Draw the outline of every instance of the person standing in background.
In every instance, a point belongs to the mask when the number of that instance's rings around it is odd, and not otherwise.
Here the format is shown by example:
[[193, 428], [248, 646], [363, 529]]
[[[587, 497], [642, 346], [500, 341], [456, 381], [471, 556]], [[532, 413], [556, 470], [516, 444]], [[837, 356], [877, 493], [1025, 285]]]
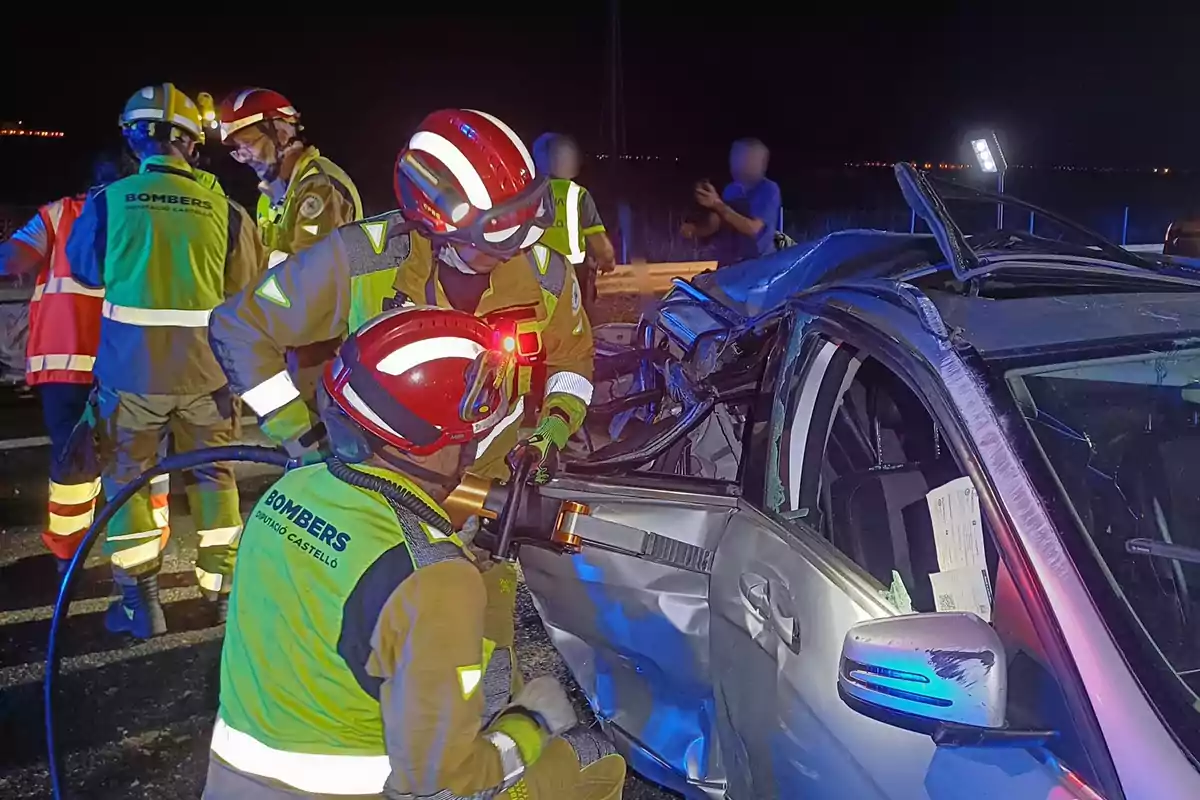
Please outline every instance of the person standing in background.
[[615, 268], [615, 252], [590, 192], [575, 181], [580, 171], [581, 155], [578, 145], [571, 137], [555, 133], [544, 133], [533, 144], [533, 154], [537, 173], [549, 175], [555, 206], [555, 218], [553, 226], [544, 232], [539, 243], [563, 255], [574, 266], [583, 297], [584, 308], [589, 317], [593, 316], [596, 293], [596, 275], [611, 273]]
[[[211, 310], [255, 280], [265, 259], [252, 219], [239, 205], [200, 183], [193, 172], [197, 146], [204, 140], [200, 113], [194, 101], [168, 83], [145, 87], [130, 98], [119, 121], [127, 144], [141, 162], [139, 171], [90, 196], [79, 215], [67, 245], [72, 277], [80, 286], [105, 292], [96, 365], [97, 404], [103, 449], [103, 484], [109, 499], [157, 460], [169, 430], [180, 452], [233, 444], [236, 416], [226, 380], [208, 344], [207, 332]], [[140, 492], [112, 516], [104, 543], [121, 596], [110, 606], [104, 620], [108, 630], [146, 639], [166, 631], [157, 578], [167, 538], [153, 515], [149, 494]], [[196, 575], [203, 594], [213, 605], [215, 623], [224, 622], [237, 547], [242, 528], [233, 469], [227, 461], [197, 467], [185, 475], [189, 503], [199, 536]]]
[[780, 186], [766, 177], [769, 155], [769, 149], [759, 139], [747, 138], [734, 142], [730, 154], [730, 169], [733, 181], [718, 195], [714, 186], [708, 181], [701, 181], [693, 188], [696, 203], [706, 212], [700, 221], [684, 223], [679, 233], [686, 239], [705, 239], [715, 235], [718, 266], [725, 266], [776, 252], [775, 238], [781, 206]]
[[103, 290], [84, 287], [71, 277], [71, 267], [66, 254], [66, 243], [88, 195], [129, 173], [122, 158], [105, 155], [95, 161], [90, 192], [61, 198], [41, 207], [37, 214], [0, 247], [0, 275], [37, 276], [29, 309], [29, 334], [25, 351], [25, 384], [37, 388], [42, 407], [44, 423], [51, 442], [48, 522], [41, 538], [56, 559], [60, 575], [65, 570], [92, 521], [101, 481], [92, 447], [72, 447], [72, 435], [85, 412], [93, 381], [93, 368], [99, 344]]
[[[223, 144], [230, 148], [233, 159], [252, 168], [260, 181], [257, 214], [258, 227], [267, 255], [267, 267], [273, 267], [288, 257], [314, 245], [338, 227], [363, 218], [361, 198], [351, 177], [306, 140], [299, 111], [281, 93], [265, 88], [243, 88], [228, 95], [215, 112]], [[297, 348], [288, 354], [289, 369], [304, 398], [315, 408], [315, 387], [325, 364], [334, 357], [341, 338]], [[384, 297], [390, 297], [395, 270], [355, 278], [351, 289], [363, 307], [378, 307]], [[352, 331], [364, 322], [365, 318], [353, 319]]]

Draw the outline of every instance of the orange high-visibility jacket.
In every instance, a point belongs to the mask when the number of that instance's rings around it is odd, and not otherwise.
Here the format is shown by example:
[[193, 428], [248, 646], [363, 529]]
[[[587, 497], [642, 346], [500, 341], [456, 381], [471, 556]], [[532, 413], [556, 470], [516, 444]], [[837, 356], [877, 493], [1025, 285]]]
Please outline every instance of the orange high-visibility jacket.
[[66, 246], [72, 227], [84, 204], [85, 196], [61, 198], [40, 208], [38, 214], [12, 236], [14, 245], [34, 251], [39, 265], [34, 293], [30, 306], [26, 369], [26, 384], [57, 383], [90, 384], [99, 342], [100, 321], [104, 290], [86, 287], [73, 280], [66, 252]]

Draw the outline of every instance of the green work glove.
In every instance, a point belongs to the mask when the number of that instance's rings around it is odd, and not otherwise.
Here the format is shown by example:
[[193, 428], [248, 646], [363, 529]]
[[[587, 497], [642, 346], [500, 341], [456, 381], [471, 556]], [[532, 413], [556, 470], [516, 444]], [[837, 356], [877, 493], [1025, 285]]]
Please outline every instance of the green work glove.
[[319, 446], [323, 437], [324, 427], [313, 414], [305, 402], [299, 398], [295, 398], [263, 419], [261, 429], [272, 442], [283, 447], [294, 458], [302, 459], [309, 463], [314, 463], [324, 458], [319, 453]]
[[539, 423], [530, 437], [517, 445], [509, 455], [509, 467], [514, 470], [529, 449], [535, 450], [536, 461], [533, 482], [539, 484], [547, 483], [552, 476], [558, 452], [565, 448], [571, 434], [567, 421], [552, 413], [546, 415]]

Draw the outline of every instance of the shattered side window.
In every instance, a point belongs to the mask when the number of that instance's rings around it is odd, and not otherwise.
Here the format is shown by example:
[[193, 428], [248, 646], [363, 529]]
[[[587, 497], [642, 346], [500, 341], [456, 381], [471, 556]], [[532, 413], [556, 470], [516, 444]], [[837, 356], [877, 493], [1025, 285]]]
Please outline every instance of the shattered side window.
[[781, 514], [785, 513], [788, 494], [781, 472], [781, 442], [789, 417], [787, 406], [794, 404], [794, 397], [808, 370], [802, 367], [801, 355], [805, 352], [806, 343], [810, 345], [809, 352], [815, 350], [822, 340], [818, 337], [807, 335], [802, 327], [796, 331], [788, 346], [781, 372], [783, 376], [779, 390], [774, 394], [769, 439], [769, 449], [766, 474], [765, 505], [768, 510]]

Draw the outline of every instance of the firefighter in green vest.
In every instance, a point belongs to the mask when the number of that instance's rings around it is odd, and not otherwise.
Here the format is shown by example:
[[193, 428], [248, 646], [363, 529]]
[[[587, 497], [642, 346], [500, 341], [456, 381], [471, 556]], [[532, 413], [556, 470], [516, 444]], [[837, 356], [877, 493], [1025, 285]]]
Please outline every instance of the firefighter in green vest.
[[[324, 375], [319, 395], [334, 457], [287, 473], [262, 498], [247, 521], [222, 655], [220, 705], [211, 745], [204, 800], [308, 798], [334, 796], [409, 798], [495, 798], [515, 800], [607, 800], [621, 797], [625, 764], [605, 739], [581, 727], [562, 687], [550, 676], [536, 678], [513, 693], [500, 643], [485, 638], [491, 597], [487, 577], [504, 565], [482, 571], [439, 505], [447, 478], [456, 475], [460, 448], [487, 433], [509, 412], [505, 375], [515, 366], [486, 323], [466, 312], [424, 307], [388, 311], [350, 337]], [[515, 592], [515, 574], [509, 571], [507, 592]]]
[[[363, 218], [362, 203], [356, 186], [347, 173], [305, 141], [299, 113], [286, 97], [269, 89], [247, 88], [230, 93], [215, 112], [224, 144], [231, 148], [234, 160], [252, 167], [259, 179], [258, 224], [267, 253], [268, 268], [316, 243], [337, 228]], [[305, 400], [314, 407], [316, 383], [324, 363], [333, 357], [341, 338], [308, 344], [288, 353], [288, 366]], [[363, 295], [364, 304], [378, 308], [384, 297], [389, 296], [394, 271], [387, 275], [362, 276], [356, 279], [351, 291]]]
[[596, 296], [596, 275], [611, 273], [615, 268], [615, 252], [591, 194], [574, 180], [580, 172], [581, 155], [578, 145], [571, 137], [555, 133], [544, 133], [536, 139], [532, 149], [538, 174], [548, 174], [555, 203], [554, 225], [546, 230], [538, 243], [564, 256], [575, 268], [588, 316], [593, 316]]
[[[212, 309], [256, 280], [264, 256], [251, 218], [240, 206], [197, 180], [193, 164], [203, 131], [196, 103], [169, 83], [145, 87], [128, 100], [120, 121], [127, 144], [140, 161], [139, 173], [122, 179], [89, 197], [66, 245], [74, 279], [86, 287], [105, 289], [99, 349], [95, 367], [104, 488], [109, 499], [157, 460], [165, 436], [171, 432], [177, 452], [232, 444], [235, 430], [234, 401], [207, 341], [208, 320]], [[156, 516], [148, 492], [144, 490], [115, 514], [107, 528], [106, 548], [121, 595], [110, 607], [105, 620], [109, 630], [146, 638], [166, 631], [156, 583], [167, 533]], [[200, 537], [195, 575], [206, 598], [215, 602], [217, 622], [223, 619], [241, 527], [237, 489], [231, 464], [217, 463], [185, 473], [190, 508]]]

